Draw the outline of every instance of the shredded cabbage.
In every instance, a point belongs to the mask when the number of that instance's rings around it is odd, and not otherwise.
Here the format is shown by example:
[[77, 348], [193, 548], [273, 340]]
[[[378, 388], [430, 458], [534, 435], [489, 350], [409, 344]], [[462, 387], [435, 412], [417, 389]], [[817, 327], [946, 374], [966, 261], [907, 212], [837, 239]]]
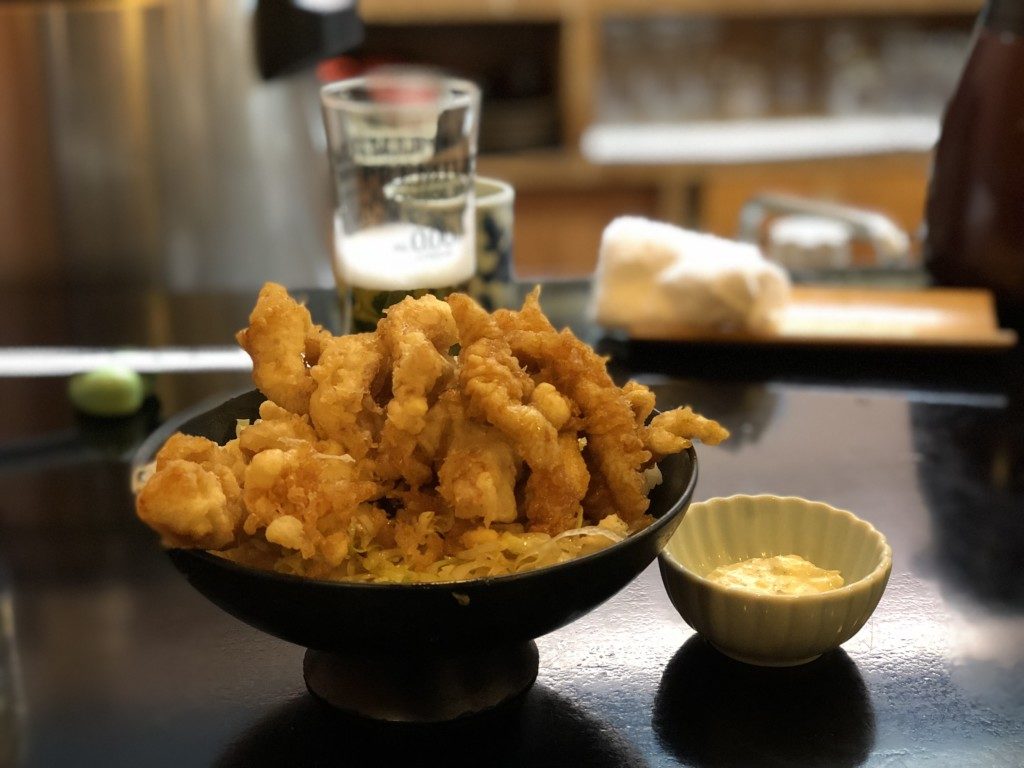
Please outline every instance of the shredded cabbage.
[[[601, 526], [588, 526], [559, 533], [553, 537], [543, 533], [520, 533], [504, 532], [495, 540], [478, 544], [457, 554], [444, 557], [422, 569], [414, 569], [403, 563], [401, 550], [373, 543], [362, 552], [356, 552], [335, 572], [326, 576], [330, 580], [387, 583], [406, 583], [462, 581], [514, 574], [568, 561], [605, 548], [624, 539], [625, 535]], [[301, 575], [301, 558], [286, 556], [278, 562], [277, 571]]]

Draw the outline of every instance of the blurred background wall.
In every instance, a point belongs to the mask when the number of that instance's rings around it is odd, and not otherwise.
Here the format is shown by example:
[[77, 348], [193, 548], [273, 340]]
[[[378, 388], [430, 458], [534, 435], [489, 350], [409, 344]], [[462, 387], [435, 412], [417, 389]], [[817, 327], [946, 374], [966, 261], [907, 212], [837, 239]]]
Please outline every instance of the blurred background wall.
[[[586, 275], [593, 267], [600, 231], [614, 215], [633, 212], [734, 236], [742, 203], [762, 190], [785, 191], [880, 209], [913, 234], [921, 223], [930, 152], [941, 111], [963, 62], [978, 0], [788, 0], [784, 3], [743, 0], [594, 0], [477, 2], [473, 0], [363, 0], [359, 7], [367, 26], [365, 43], [320, 75], [352, 73], [373, 62], [434, 63], [475, 79], [484, 87], [480, 172], [510, 180], [517, 187], [516, 262], [520, 275]], [[331, 201], [313, 71], [262, 83], [252, 62], [252, 5], [241, 0], [75, 0], [74, 2], [0, 2], [0, 279], [6, 283], [117, 282], [184, 289], [256, 286], [269, 278], [295, 285], [330, 285], [328, 222]], [[723, 130], [738, 129], [726, 147]]]
[[82, 0], [78, 2], [0, 3], [0, 279], [6, 282], [124, 283], [179, 288], [249, 286], [265, 279], [285, 279], [293, 284], [331, 282], [326, 252], [330, 202], [315, 78], [311, 72], [263, 84], [252, 63], [251, 6], [239, 0]]

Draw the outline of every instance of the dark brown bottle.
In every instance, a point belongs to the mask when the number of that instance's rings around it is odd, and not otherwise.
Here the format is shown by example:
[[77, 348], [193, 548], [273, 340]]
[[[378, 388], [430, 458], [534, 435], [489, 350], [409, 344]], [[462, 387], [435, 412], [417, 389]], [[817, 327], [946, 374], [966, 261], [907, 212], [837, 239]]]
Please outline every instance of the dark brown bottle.
[[946, 109], [933, 166], [926, 212], [927, 234], [924, 259], [937, 284], [987, 287], [995, 293], [1002, 321], [1018, 326], [1024, 318], [1024, 0], [989, 0], [979, 18], [971, 52], [957, 88]]

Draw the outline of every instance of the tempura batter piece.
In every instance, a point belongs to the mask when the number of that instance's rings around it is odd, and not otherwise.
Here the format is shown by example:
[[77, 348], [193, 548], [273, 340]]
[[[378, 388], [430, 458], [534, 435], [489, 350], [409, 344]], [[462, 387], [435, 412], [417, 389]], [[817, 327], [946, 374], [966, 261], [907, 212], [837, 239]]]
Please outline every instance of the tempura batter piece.
[[310, 418], [320, 436], [337, 442], [343, 450], [357, 460], [366, 457], [375, 443], [375, 436], [383, 421], [383, 410], [372, 397], [386, 360], [375, 333], [366, 333], [332, 338], [324, 343], [317, 364], [309, 371], [316, 385], [309, 404]]
[[409, 297], [386, 310], [386, 317], [379, 323], [377, 332], [392, 363], [391, 391], [392, 398], [387, 405], [385, 419], [381, 432], [377, 469], [379, 476], [385, 480], [404, 478], [412, 488], [430, 482], [434, 469], [415, 456], [417, 438], [427, 425], [426, 416], [431, 403], [454, 373], [455, 363], [448, 353], [457, 340], [457, 333], [451, 310], [446, 304], [427, 294], [417, 301]]
[[459, 384], [467, 403], [469, 416], [482, 418], [505, 434], [513, 443], [519, 455], [534, 469], [554, 467], [558, 460], [557, 430], [538, 408], [525, 402], [532, 394], [534, 383], [515, 358], [492, 317], [469, 297], [463, 294], [452, 294], [447, 300], [451, 306], [458, 326], [461, 349], [459, 357]]
[[554, 331], [552, 324], [540, 307], [540, 286], [535, 286], [526, 297], [520, 310], [498, 309], [493, 314], [494, 320], [504, 334], [524, 331], [542, 333]]
[[[160, 470], [172, 460], [181, 460], [197, 463], [207, 470], [219, 474], [219, 468], [229, 470], [236, 480], [240, 483], [245, 467], [245, 458], [239, 447], [237, 440], [232, 440], [222, 446], [204, 437], [175, 433], [165, 443], [156, 455], [156, 470]], [[225, 492], [231, 494], [231, 489], [226, 487]]]
[[318, 438], [307, 416], [292, 413], [268, 399], [259, 406], [259, 419], [239, 430], [238, 444], [243, 453], [250, 456], [271, 448], [288, 449], [299, 444], [312, 443]]
[[[235, 540], [242, 509], [237, 499], [232, 499], [224, 492], [220, 476], [196, 463], [180, 459], [171, 459], [156, 471], [141, 490], [137, 498], [137, 513], [142, 520], [160, 533], [163, 541], [167, 546], [211, 549], [215, 550], [230, 546]], [[222, 468], [223, 472], [230, 474], [226, 468]]]
[[542, 532], [554, 535], [580, 526], [582, 516], [582, 502], [588, 489], [590, 474], [579, 448], [578, 439], [574, 433], [562, 433], [558, 437], [560, 458], [558, 465], [551, 469], [540, 469], [532, 471], [525, 485], [524, 500], [524, 512], [529, 523], [528, 530]]
[[[584, 516], [587, 521], [594, 524], [611, 515], [617, 515], [617, 506], [603, 477], [598, 473], [592, 473], [590, 480], [582, 505], [584, 510]], [[583, 453], [585, 461], [590, 467], [593, 463], [593, 459], [589, 458], [585, 449]]]
[[306, 359], [307, 343], [317, 335], [308, 310], [289, 296], [284, 287], [274, 283], [266, 283], [259, 294], [256, 305], [249, 319], [249, 327], [238, 332], [236, 338], [241, 347], [249, 354], [253, 362], [253, 380], [259, 390], [277, 404], [296, 414], [306, 414], [314, 384], [309, 374]]
[[238, 440], [233, 440], [222, 446], [204, 437], [176, 433], [170, 437], [157, 453], [155, 471], [159, 472], [166, 468], [172, 461], [180, 460], [196, 464], [216, 477], [229, 504], [236, 506], [240, 505], [240, 486], [245, 470], [245, 457], [238, 445]]
[[543, 382], [535, 386], [530, 398], [530, 404], [539, 410], [555, 429], [560, 431], [566, 426], [573, 415], [573, 404], [566, 398], [550, 383]]
[[438, 473], [438, 491], [452, 509], [456, 518], [480, 521], [487, 527], [494, 522], [514, 522], [518, 514], [515, 491], [520, 462], [511, 445], [500, 431], [487, 425], [480, 425], [468, 420], [460, 420], [453, 428], [453, 434], [447, 453]]
[[615, 505], [614, 511], [627, 522], [632, 522], [644, 514], [649, 503], [644, 491], [642, 468], [650, 459], [639, 434], [633, 408], [627, 396], [614, 384], [606, 369], [606, 361], [567, 329], [557, 333], [539, 310], [539, 293], [536, 289], [527, 298], [520, 313], [505, 313], [502, 320], [510, 346], [517, 357], [540, 370], [580, 407], [587, 439], [586, 456], [591, 475], [600, 475]]
[[221, 450], [221, 446], [208, 438], [180, 433], [175, 433], [165, 442], [156, 455], [156, 467], [158, 471], [170, 462], [176, 460], [182, 460], [202, 464], [208, 464], [219, 463], [219, 457]]
[[342, 519], [361, 503], [375, 496], [378, 490], [375, 485], [356, 477], [355, 462], [347, 458], [319, 453], [307, 445], [285, 451], [269, 449], [258, 454], [250, 464], [246, 474], [244, 498], [250, 515], [245, 522], [246, 531], [251, 533], [283, 513], [298, 516], [306, 523], [318, 524], [332, 515]]
[[336, 337], [311, 322], [308, 312], [276, 285], [267, 284], [239, 341], [254, 358], [254, 380], [268, 397], [253, 424], [240, 423], [235, 438], [222, 447], [202, 437], [174, 435], [158, 453], [153, 473], [136, 500], [139, 517], [160, 532], [166, 545], [212, 549], [234, 562], [310, 578], [409, 581], [489, 577], [557, 563], [609, 544], [608, 536], [557, 534], [578, 529], [585, 520], [625, 535], [649, 525], [646, 494], [659, 477], [652, 459], [684, 449], [695, 436], [715, 444], [728, 434], [717, 424], [682, 408], [651, 419], [654, 393], [636, 382], [616, 387], [602, 358], [568, 331], [557, 332], [541, 312], [536, 289], [519, 310], [489, 314], [468, 297], [406, 299], [390, 308], [374, 333]]
[[[357, 476], [355, 461], [348, 458], [323, 454], [306, 445], [287, 450], [267, 449], [254, 456], [246, 471], [243, 497], [247, 514], [243, 522], [244, 532], [251, 536], [263, 531], [267, 539], [300, 553], [304, 559], [312, 559], [322, 553], [329, 533], [347, 530], [349, 521], [361, 505], [380, 494], [378, 486]], [[274, 522], [285, 517], [295, 518], [301, 525], [301, 532], [290, 520], [282, 524]]]
[[644, 443], [657, 460], [664, 456], [677, 453], [690, 447], [695, 438], [708, 445], [717, 445], [729, 437], [729, 431], [713, 420], [702, 416], [694, 412], [691, 407], [687, 406], [659, 414], [652, 419], [650, 424], [643, 432]]
[[636, 423], [640, 427], [644, 426], [654, 409], [656, 402], [655, 394], [647, 387], [630, 379], [622, 388], [622, 392], [633, 411]]
[[454, 424], [466, 418], [458, 391], [454, 389], [447, 389], [440, 395], [435, 403], [431, 405], [425, 417], [425, 426], [417, 437], [416, 455], [423, 462], [438, 466], [446, 454], [452, 438]]

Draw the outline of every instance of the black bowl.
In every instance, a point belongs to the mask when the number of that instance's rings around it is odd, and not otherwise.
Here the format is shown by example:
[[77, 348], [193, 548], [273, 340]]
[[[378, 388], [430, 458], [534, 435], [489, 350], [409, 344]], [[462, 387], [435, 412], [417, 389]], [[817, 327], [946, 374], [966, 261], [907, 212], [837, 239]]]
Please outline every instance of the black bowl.
[[[200, 550], [169, 550], [172, 561], [198, 591], [227, 612], [258, 629], [310, 649], [306, 659], [306, 681], [313, 692], [340, 708], [378, 718], [401, 720], [443, 720], [487, 708], [530, 686], [537, 672], [537, 652], [531, 640], [574, 621], [617, 593], [653, 561], [683, 518], [697, 480], [697, 461], [693, 448], [660, 462], [664, 482], [652, 491], [650, 512], [657, 520], [642, 531], [613, 546], [569, 562], [519, 574], [461, 582], [410, 584], [384, 584], [320, 581], [244, 567]], [[135, 463], [146, 464], [169, 434], [176, 430], [224, 443], [234, 435], [236, 419], [255, 419], [262, 394], [250, 392], [197, 415], [187, 414], [164, 426], [139, 449]]]

